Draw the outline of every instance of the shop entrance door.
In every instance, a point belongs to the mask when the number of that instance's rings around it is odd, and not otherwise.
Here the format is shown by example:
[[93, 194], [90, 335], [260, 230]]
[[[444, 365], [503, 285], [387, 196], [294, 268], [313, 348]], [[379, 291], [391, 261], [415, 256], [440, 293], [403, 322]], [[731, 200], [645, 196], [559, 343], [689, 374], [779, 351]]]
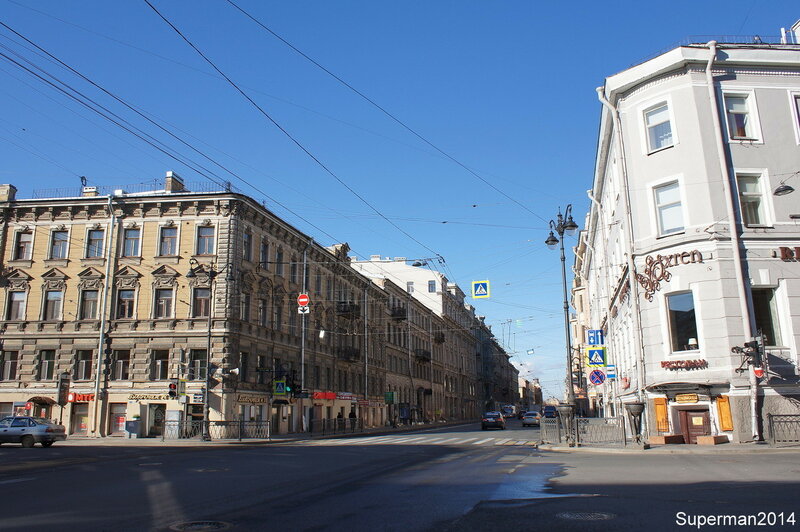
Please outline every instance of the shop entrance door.
[[701, 411], [680, 411], [680, 417], [682, 432], [684, 437], [684, 441], [689, 444], [696, 444], [698, 436], [711, 435], [710, 424], [710, 416], [707, 410]]
[[164, 429], [164, 425], [166, 414], [166, 404], [149, 404], [149, 428], [148, 435], [151, 437], [162, 436]]

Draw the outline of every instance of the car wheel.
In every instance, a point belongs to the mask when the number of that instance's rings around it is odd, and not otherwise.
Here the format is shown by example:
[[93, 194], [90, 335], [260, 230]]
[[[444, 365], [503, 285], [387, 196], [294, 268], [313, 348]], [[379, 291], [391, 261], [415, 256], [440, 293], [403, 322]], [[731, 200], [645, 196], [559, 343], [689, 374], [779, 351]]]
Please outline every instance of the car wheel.
[[30, 448], [34, 447], [35, 443], [35, 441], [33, 437], [29, 435], [24, 437], [23, 437], [21, 441], [22, 447], [26, 448]]
[[54, 441], [44, 441], [40, 444], [44, 447], [51, 447], [54, 443]]

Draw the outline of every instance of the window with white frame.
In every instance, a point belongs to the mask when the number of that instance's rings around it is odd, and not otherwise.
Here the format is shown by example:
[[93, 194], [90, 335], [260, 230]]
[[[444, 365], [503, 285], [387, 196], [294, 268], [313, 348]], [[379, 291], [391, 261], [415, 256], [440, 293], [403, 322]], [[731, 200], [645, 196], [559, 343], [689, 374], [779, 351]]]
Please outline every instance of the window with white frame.
[[77, 350], [73, 372], [73, 380], [90, 380], [92, 377], [93, 350]]
[[190, 380], [201, 380], [205, 379], [208, 364], [207, 361], [207, 351], [204, 349], [191, 349], [190, 354], [187, 378]]
[[659, 230], [659, 235], [666, 235], [683, 231], [684, 228], [680, 189], [678, 181], [655, 187], [654, 191]]
[[210, 312], [211, 292], [210, 288], [194, 288], [193, 292], [192, 313], [192, 317], [197, 318], [204, 317], [208, 317]]
[[261, 268], [265, 270], [269, 270], [269, 245], [266, 239], [262, 238], [260, 245], [259, 256], [259, 263]]
[[87, 232], [86, 249], [86, 258], [98, 258], [103, 257], [103, 252], [104, 230], [100, 229], [92, 229]]
[[213, 226], [200, 226], [197, 230], [196, 255], [214, 255], [214, 235], [215, 231]]
[[39, 354], [39, 361], [37, 375], [37, 380], [41, 381], [46, 380], [53, 380], [55, 365], [55, 350], [42, 350]]
[[131, 354], [130, 350], [114, 350], [113, 352], [112, 365], [110, 373], [110, 380], [128, 380], [130, 376], [130, 370]]
[[667, 103], [662, 103], [645, 111], [644, 116], [647, 133], [648, 151], [653, 152], [673, 145], [673, 140], [672, 127], [670, 117], [670, 111]]
[[33, 234], [29, 231], [21, 231], [16, 233], [16, 239], [14, 251], [14, 260], [31, 260], [32, 256], [32, 244]]
[[733, 140], [741, 140], [756, 139], [753, 113], [750, 107], [750, 96], [746, 94], [726, 94], [724, 97], [726, 117], [728, 126], [729, 138]]
[[68, 243], [69, 235], [67, 230], [58, 230], [51, 233], [51, 238], [50, 259], [66, 259], [68, 251]]
[[275, 272], [278, 275], [282, 276], [284, 272], [284, 263], [283, 265], [284, 255], [283, 250], [279, 248], [276, 252], [276, 256], [275, 259], [276, 263]]
[[252, 233], [248, 230], [243, 233], [243, 259], [248, 261], [252, 261], [252, 255], [253, 237]]
[[242, 295], [240, 313], [240, 317], [242, 321], [250, 321], [251, 296], [251, 294], [247, 293], [243, 293]]
[[151, 380], [167, 380], [169, 377], [169, 350], [152, 350], [151, 375]]
[[133, 318], [135, 305], [135, 290], [126, 289], [124, 290], [119, 290], [117, 294], [117, 308], [116, 317], [119, 319], [126, 319]]
[[429, 280], [428, 283], [428, 292], [431, 293], [435, 293], [436, 291], [436, 281], [434, 280]]
[[737, 179], [742, 218], [742, 221], [745, 226], [758, 226], [767, 224], [764, 205], [764, 201], [761, 182], [761, 176], [757, 174], [737, 174]]
[[671, 348], [673, 352], [695, 350], [699, 348], [698, 339], [698, 332], [696, 318], [694, 301], [692, 292], [684, 292], [680, 293], [672, 294], [666, 296], [668, 319], [671, 341]]
[[122, 257], [140, 257], [140, 242], [141, 230], [138, 228], [125, 228], [123, 234], [123, 242]]
[[25, 319], [25, 314], [26, 292], [20, 291], [13, 291], [8, 293], [7, 312], [6, 311], [7, 320], [16, 321], [21, 321]]
[[160, 228], [159, 253], [160, 256], [168, 256], [170, 257], [177, 256], [177, 241], [178, 231], [177, 227], [171, 227], [165, 226]]
[[99, 290], [82, 290], [81, 295], [79, 314], [79, 319], [86, 320], [97, 319], [98, 315]]
[[795, 94], [793, 98], [795, 115], [795, 120], [798, 127], [799, 129], [800, 127], [800, 94]]
[[16, 380], [18, 375], [17, 371], [19, 360], [19, 351], [2, 351], [0, 358], [0, 380], [5, 381], [9, 381]]
[[771, 346], [783, 346], [780, 331], [776, 298], [776, 288], [752, 288], [752, 295], [756, 328], [759, 331], [765, 336], [765, 344]]
[[173, 298], [173, 289], [155, 289], [154, 318], [172, 318]]
[[63, 299], [63, 292], [59, 290], [50, 290], [45, 292], [45, 296], [43, 312], [43, 320], [60, 320], [61, 318]]

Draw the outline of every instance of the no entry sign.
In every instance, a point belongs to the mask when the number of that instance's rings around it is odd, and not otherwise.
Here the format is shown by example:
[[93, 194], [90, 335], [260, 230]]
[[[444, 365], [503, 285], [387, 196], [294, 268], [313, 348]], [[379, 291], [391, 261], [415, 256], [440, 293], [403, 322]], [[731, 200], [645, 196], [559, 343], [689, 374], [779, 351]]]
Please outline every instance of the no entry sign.
[[298, 306], [305, 307], [309, 305], [310, 301], [308, 294], [302, 293], [300, 294], [299, 294], [297, 298], [297, 302]]

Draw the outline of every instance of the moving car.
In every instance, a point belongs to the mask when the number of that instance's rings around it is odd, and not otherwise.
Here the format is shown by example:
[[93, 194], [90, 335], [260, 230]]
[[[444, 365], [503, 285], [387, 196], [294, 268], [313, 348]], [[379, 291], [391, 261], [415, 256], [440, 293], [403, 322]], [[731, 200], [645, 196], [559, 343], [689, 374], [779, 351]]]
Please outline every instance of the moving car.
[[540, 415], [538, 412], [530, 411], [523, 414], [522, 419], [522, 427], [529, 426], [540, 426]]
[[503, 415], [499, 412], [488, 412], [483, 415], [481, 425], [482, 430], [486, 430], [489, 428], [494, 428], [505, 429], [506, 427], [505, 421]]
[[5, 443], [21, 443], [22, 446], [28, 448], [33, 447], [35, 443], [39, 443], [44, 447], [50, 447], [56, 441], [62, 441], [66, 440], [66, 436], [65, 427], [54, 423], [48, 419], [25, 416], [16, 416], [0, 419], [0, 444]]
[[557, 410], [555, 406], [549, 405], [547, 405], [543, 407], [542, 415], [546, 418], [556, 418], [558, 414], [557, 415]]

